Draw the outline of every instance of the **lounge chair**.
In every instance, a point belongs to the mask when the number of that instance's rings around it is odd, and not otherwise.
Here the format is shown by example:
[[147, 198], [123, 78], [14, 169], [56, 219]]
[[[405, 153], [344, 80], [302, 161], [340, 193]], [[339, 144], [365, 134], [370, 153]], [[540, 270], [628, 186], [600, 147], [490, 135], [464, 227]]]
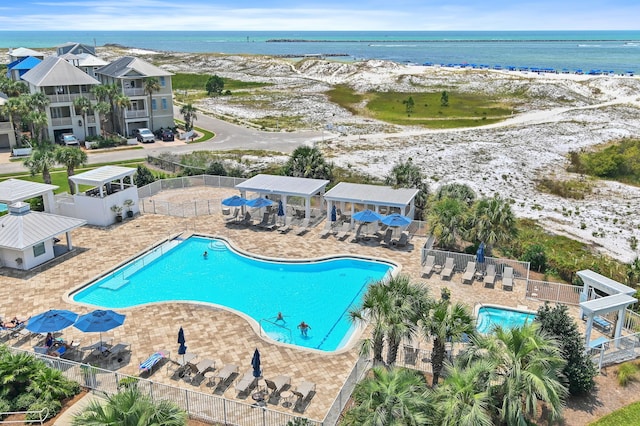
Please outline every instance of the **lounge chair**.
[[233, 215], [229, 216], [230, 217], [225, 217], [225, 222], [227, 223], [236, 221], [238, 218], [240, 210], [239, 208], [235, 208]]
[[502, 279], [502, 288], [505, 290], [513, 290], [513, 268], [508, 266], [505, 266]]
[[328, 237], [330, 234], [334, 234], [336, 231], [333, 226], [331, 222], [329, 223], [327, 223], [321, 232], [320, 231], [319, 237], [322, 238]]
[[267, 223], [260, 225], [261, 228], [268, 230], [272, 230], [276, 228], [276, 215], [274, 214], [269, 214]]
[[422, 275], [424, 275], [428, 276], [433, 272], [435, 264], [435, 256], [433, 255], [428, 255], [422, 269]]
[[451, 257], [447, 257], [449, 258], [446, 258], [445, 264], [441, 272], [441, 278], [445, 277], [451, 279], [451, 277], [455, 268], [454, 259]]
[[180, 377], [184, 376], [186, 369], [189, 365], [197, 356], [196, 354], [192, 353], [187, 353], [183, 355], [179, 355], [176, 360], [171, 360], [167, 367], [167, 372], [170, 377], [176, 374]]
[[403, 232], [397, 240], [392, 240], [392, 245], [398, 247], [406, 247], [408, 242], [409, 237], [409, 233]]
[[281, 392], [283, 391], [286, 386], [290, 385], [292, 379], [288, 376], [283, 375], [279, 375], [272, 380], [266, 379], [265, 378], [265, 382], [267, 386], [271, 391], [270, 398], [278, 397]]
[[277, 227], [277, 231], [281, 233], [285, 233], [291, 230], [291, 225], [290, 227], [291, 219], [290, 217], [285, 217], [284, 220], [283, 224], [278, 228]]
[[188, 373], [189, 375], [193, 374], [194, 378], [200, 375], [204, 376], [205, 372], [210, 368], [213, 366], [215, 369], [215, 361], [210, 359], [203, 359], [190, 369]]
[[351, 241], [356, 242], [360, 240], [360, 239], [365, 238], [363, 237], [365, 236], [361, 235], [362, 229], [368, 224], [364, 223], [360, 223], [356, 231], [356, 233], [353, 240]]
[[593, 320], [593, 324], [597, 327], [601, 329], [604, 333], [607, 333], [611, 331], [612, 323], [603, 317], [599, 316], [594, 316]]
[[268, 212], [264, 212], [263, 215], [262, 220], [259, 222], [252, 223], [254, 224], [252, 225], [259, 227], [263, 227], [268, 223], [270, 218], [270, 213]]
[[253, 375], [253, 370], [249, 370], [251, 371], [246, 372], [245, 375], [236, 382], [235, 387], [238, 395], [243, 394], [248, 394], [255, 385], [258, 379]]
[[489, 288], [493, 288], [495, 283], [496, 275], [496, 270], [495, 265], [487, 265], [486, 274], [484, 277], [484, 283], [485, 287]]
[[336, 234], [336, 238], [340, 239], [338, 240], [343, 240], [347, 238], [351, 229], [351, 223], [349, 222], [344, 222], [340, 231]]
[[298, 226], [295, 232], [296, 235], [300, 236], [307, 232], [309, 229], [309, 219], [307, 218], [305, 218], [300, 225], [301, 226]]
[[251, 215], [247, 210], [244, 215], [237, 223], [241, 225], [247, 225], [251, 224]]
[[304, 381], [296, 387], [296, 389], [291, 392], [298, 398], [294, 406], [300, 409], [305, 402], [310, 398], [315, 391], [316, 387], [315, 383]]
[[381, 244], [386, 246], [390, 245], [392, 241], [393, 229], [389, 228], [388, 228], [383, 236], [381, 240]]
[[238, 367], [235, 365], [231, 364], [227, 364], [221, 369], [215, 377], [219, 380], [218, 385], [225, 383], [229, 380], [230, 377], [238, 372]]
[[462, 278], [462, 282], [471, 284], [473, 281], [476, 271], [476, 263], [472, 261], [469, 261], [466, 267]]
[[130, 343], [120, 343], [104, 351], [102, 356], [108, 357], [109, 360], [116, 359], [121, 360], [122, 353], [123, 354], [131, 351], [130, 347]]
[[150, 374], [155, 366], [159, 364], [163, 359], [169, 358], [170, 352], [165, 350], [161, 350], [154, 353], [145, 360], [139, 363], [139, 372], [141, 373], [146, 372]]

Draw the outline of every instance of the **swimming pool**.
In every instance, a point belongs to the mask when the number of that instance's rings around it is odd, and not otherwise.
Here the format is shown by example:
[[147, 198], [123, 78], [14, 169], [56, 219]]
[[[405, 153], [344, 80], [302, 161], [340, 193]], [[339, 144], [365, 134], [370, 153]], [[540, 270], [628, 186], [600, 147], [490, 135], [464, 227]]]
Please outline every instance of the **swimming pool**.
[[535, 313], [527, 311], [520, 310], [497, 306], [481, 306], [476, 312], [477, 322], [476, 329], [481, 333], [485, 334], [490, 333], [493, 327], [497, 326], [501, 326], [508, 329], [518, 327], [534, 321], [536, 317]]
[[[218, 305], [248, 316], [260, 325], [262, 334], [276, 341], [324, 351], [334, 351], [344, 347], [356, 329], [347, 318], [348, 309], [359, 304], [369, 282], [384, 278], [394, 267], [392, 263], [348, 257], [338, 257], [315, 261], [288, 262], [262, 259], [242, 254], [233, 249], [224, 240], [193, 236], [184, 240], [176, 239], [166, 242], [105, 276], [72, 295], [74, 301], [104, 308], [126, 308], [155, 302], [178, 301], [204, 302]], [[307, 336], [302, 336], [296, 325], [303, 321], [311, 326]], [[278, 311], [283, 313], [285, 322], [275, 321]], [[202, 256], [207, 250], [207, 257]]]

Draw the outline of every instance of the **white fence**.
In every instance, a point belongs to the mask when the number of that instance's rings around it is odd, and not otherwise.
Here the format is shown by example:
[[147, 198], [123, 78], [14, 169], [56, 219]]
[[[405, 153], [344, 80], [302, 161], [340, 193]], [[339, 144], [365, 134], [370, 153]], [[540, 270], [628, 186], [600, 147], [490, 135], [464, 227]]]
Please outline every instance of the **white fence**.
[[[469, 261], [476, 261], [476, 256], [471, 254], [445, 251], [427, 248], [431, 239], [429, 239], [422, 251], [422, 262], [424, 263], [428, 255], [435, 256], [435, 265], [444, 265], [447, 258], [454, 258], [454, 272], [460, 272], [465, 269]], [[513, 268], [514, 277], [521, 279], [528, 280], [530, 267], [530, 263], [509, 259], [503, 258], [485, 257], [484, 265], [494, 265], [496, 268], [496, 275], [501, 276], [505, 266], [509, 266]], [[480, 266], [476, 265], [477, 269]]]

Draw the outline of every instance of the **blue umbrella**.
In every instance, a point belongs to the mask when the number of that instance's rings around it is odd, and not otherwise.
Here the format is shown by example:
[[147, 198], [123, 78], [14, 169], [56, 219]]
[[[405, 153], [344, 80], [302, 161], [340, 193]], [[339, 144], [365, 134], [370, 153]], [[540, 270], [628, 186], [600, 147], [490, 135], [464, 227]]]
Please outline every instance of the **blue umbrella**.
[[67, 310], [50, 310], [30, 318], [26, 326], [26, 329], [34, 333], [46, 333], [59, 331], [72, 325], [78, 319], [78, 314]]
[[368, 209], [363, 211], [358, 212], [353, 215], [353, 219], [357, 221], [370, 223], [372, 222], [376, 222], [382, 219], [381, 215], [371, 210]]
[[285, 216], [284, 206], [283, 205], [282, 200], [279, 200], [278, 205], [278, 207], [277, 216], [281, 216], [279, 217]]
[[485, 245], [482, 241], [478, 248], [476, 254], [476, 261], [483, 266], [484, 266], [485, 260]]
[[222, 200], [222, 204], [226, 206], [235, 207], [243, 206], [247, 203], [246, 199], [237, 195], [233, 196]]
[[111, 310], [96, 310], [81, 316], [75, 321], [74, 327], [84, 332], [100, 332], [100, 341], [102, 341], [101, 336], [101, 332], [108, 331], [121, 325], [122, 325], [126, 317], [125, 315], [117, 313]]
[[253, 376], [257, 378], [262, 376], [262, 373], [260, 367], [261, 366], [260, 353], [257, 348], [256, 348], [254, 352], [251, 364], [253, 368]]
[[381, 219], [382, 223], [392, 227], [398, 227], [407, 226], [413, 221], [408, 217], [404, 216], [397, 213], [395, 213], [386, 216]]
[[274, 204], [271, 200], [265, 198], [259, 197], [259, 198], [248, 200], [246, 203], [247, 206], [255, 208], [261, 208], [270, 206]]
[[330, 218], [332, 222], [335, 222], [337, 219], [337, 210], [335, 205], [332, 206], [331, 214]]

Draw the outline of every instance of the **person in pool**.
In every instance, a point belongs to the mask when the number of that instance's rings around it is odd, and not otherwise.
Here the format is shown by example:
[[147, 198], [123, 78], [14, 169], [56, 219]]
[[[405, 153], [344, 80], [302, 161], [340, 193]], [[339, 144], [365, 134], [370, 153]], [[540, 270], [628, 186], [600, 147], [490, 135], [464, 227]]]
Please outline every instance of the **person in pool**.
[[303, 321], [296, 327], [300, 329], [301, 333], [302, 336], [307, 337], [308, 330], [312, 328], [309, 325]]
[[207, 259], [208, 257], [208, 252], [206, 251], [204, 251], [203, 256], [204, 259]]
[[286, 320], [284, 318], [283, 314], [280, 312], [278, 312], [276, 317], [275, 322], [282, 321], [282, 322], [286, 322]]

